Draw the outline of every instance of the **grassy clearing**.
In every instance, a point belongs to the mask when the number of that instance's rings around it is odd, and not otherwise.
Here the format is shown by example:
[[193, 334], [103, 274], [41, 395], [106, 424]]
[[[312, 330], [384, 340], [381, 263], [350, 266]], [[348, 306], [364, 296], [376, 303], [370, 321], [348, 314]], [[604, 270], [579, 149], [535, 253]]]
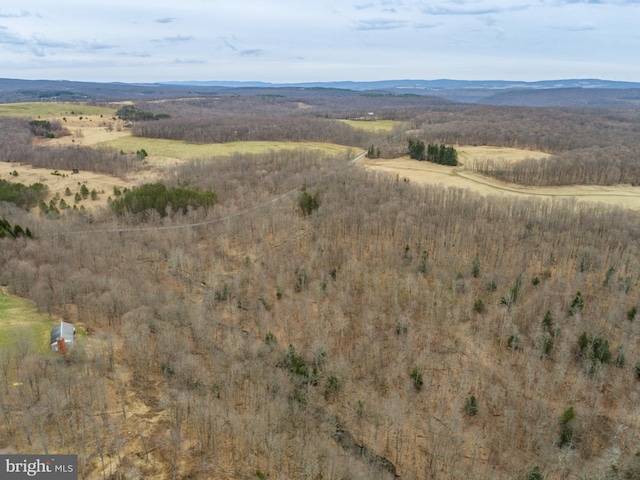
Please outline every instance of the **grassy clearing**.
[[0, 348], [8, 347], [17, 343], [28, 346], [30, 351], [42, 353], [49, 351], [49, 337], [51, 328], [57, 323], [48, 317], [40, 313], [32, 302], [16, 297], [8, 295], [5, 290], [0, 290]]
[[404, 122], [389, 120], [340, 120], [354, 128], [370, 131], [392, 131], [395, 127], [399, 126], [404, 125]]
[[129, 153], [134, 153], [143, 148], [151, 156], [169, 157], [178, 159], [199, 158], [222, 156], [229, 156], [235, 153], [261, 153], [271, 150], [296, 149], [307, 149], [320, 150], [329, 154], [342, 154], [352, 149], [341, 145], [309, 142], [302, 142], [298, 143], [292, 142], [258, 141], [222, 143], [210, 144], [195, 144], [182, 141], [136, 137], [123, 137], [97, 144], [94, 146], [113, 148]]
[[551, 155], [543, 152], [504, 147], [482, 146], [456, 146], [459, 156], [460, 162], [464, 164], [466, 161], [491, 159], [495, 161], [514, 162], [530, 158], [538, 159], [551, 157]]
[[469, 189], [477, 193], [488, 196], [505, 196], [557, 198], [574, 198], [580, 201], [596, 202], [640, 211], [640, 188], [627, 185], [605, 186], [583, 185], [556, 187], [531, 187], [505, 183], [495, 179], [477, 174], [464, 168], [465, 161], [482, 158], [490, 158], [496, 161], [513, 162], [530, 158], [549, 157], [546, 153], [509, 148], [464, 146], [456, 146], [462, 166], [448, 167], [424, 161], [420, 162], [406, 157], [394, 159], [367, 159], [359, 163], [371, 169], [392, 174], [400, 181], [404, 180], [422, 185], [440, 185], [449, 187]]
[[49, 118], [54, 117], [68, 117], [72, 115], [78, 116], [85, 115], [112, 115], [116, 112], [116, 108], [103, 107], [83, 104], [64, 102], [24, 102], [20, 103], [0, 104], [0, 116], [36, 118], [43, 117]]

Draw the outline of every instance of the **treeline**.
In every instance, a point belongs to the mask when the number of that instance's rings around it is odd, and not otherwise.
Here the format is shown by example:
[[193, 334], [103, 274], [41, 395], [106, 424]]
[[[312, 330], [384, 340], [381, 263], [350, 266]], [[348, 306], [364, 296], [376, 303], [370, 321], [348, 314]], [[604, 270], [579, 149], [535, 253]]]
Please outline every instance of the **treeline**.
[[144, 111], [139, 109], [133, 105], [124, 105], [116, 111], [116, 116], [123, 120], [128, 121], [147, 121], [165, 119], [170, 117], [170, 115], [165, 113], [155, 113]]
[[239, 141], [278, 141], [301, 142], [321, 142], [360, 147], [377, 142], [380, 135], [351, 127], [345, 123], [327, 119], [302, 116], [269, 116], [247, 115], [230, 115], [211, 118], [173, 118], [156, 122], [135, 124], [132, 128], [133, 136], [179, 140], [196, 143], [219, 143]]
[[58, 138], [62, 136], [66, 136], [71, 134], [67, 128], [63, 127], [60, 121], [56, 120], [35, 120], [28, 122], [34, 135], [38, 136], [42, 136], [48, 138]]
[[41, 183], [37, 183], [27, 186], [21, 183], [8, 182], [8, 181], [0, 179], [0, 201], [10, 202], [20, 207], [29, 209], [35, 206], [46, 198], [49, 190], [47, 186]]
[[[545, 108], [470, 106], [460, 110], [430, 110], [414, 120], [419, 135], [433, 139], [438, 143], [458, 145], [484, 145], [519, 148], [553, 154], [546, 160], [534, 160], [506, 165], [493, 161], [472, 162], [472, 169], [503, 180], [527, 185], [614, 184], [620, 183], [637, 185], [639, 181], [638, 168], [640, 161], [640, 113], [636, 110], [555, 109]], [[404, 146], [398, 137], [394, 143], [381, 144], [381, 156], [393, 158], [400, 155]]]
[[32, 134], [28, 122], [22, 120], [10, 118], [0, 118], [0, 160], [11, 162], [29, 164], [36, 167], [70, 171], [75, 168], [109, 174], [121, 177], [132, 171], [137, 170], [141, 163], [137, 155], [120, 153], [115, 150], [99, 149], [80, 146], [61, 146], [53, 148], [36, 146], [30, 144]]
[[610, 147], [594, 147], [570, 152], [566, 152], [543, 159], [526, 159], [521, 161], [508, 163], [489, 159], [472, 159], [466, 166], [476, 172], [493, 177], [506, 182], [528, 185], [558, 186], [569, 185], [600, 185], [607, 186], [621, 184], [640, 185], [640, 152], [624, 146], [612, 146]]

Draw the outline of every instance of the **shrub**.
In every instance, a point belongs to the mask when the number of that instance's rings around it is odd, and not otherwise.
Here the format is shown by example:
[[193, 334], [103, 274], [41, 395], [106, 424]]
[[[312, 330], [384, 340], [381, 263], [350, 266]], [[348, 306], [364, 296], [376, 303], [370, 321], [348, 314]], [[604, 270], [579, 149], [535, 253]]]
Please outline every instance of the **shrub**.
[[296, 278], [295, 291], [300, 292], [308, 288], [310, 282], [310, 278], [308, 274], [305, 269], [299, 270]]
[[514, 334], [509, 337], [508, 342], [508, 347], [512, 350], [518, 350], [520, 346], [520, 341], [519, 337], [515, 334]]
[[627, 313], [627, 318], [629, 321], [633, 321], [635, 318], [637, 314], [637, 308], [638, 307], [634, 306], [628, 310]]
[[549, 357], [553, 351], [554, 345], [554, 339], [548, 333], [541, 338], [540, 345], [541, 355], [544, 357]]
[[414, 367], [410, 374], [410, 377], [414, 386], [416, 390], [421, 390], [423, 386], [423, 377], [421, 371], [416, 367], [418, 366]]
[[544, 480], [544, 477], [540, 471], [539, 467], [537, 466], [532, 466], [527, 471], [525, 479], [528, 480]]
[[301, 195], [299, 199], [299, 205], [304, 216], [308, 216], [312, 213], [319, 208], [320, 204], [319, 198], [319, 194], [317, 191], [311, 196], [306, 190], [306, 185], [303, 185], [301, 191]]
[[326, 386], [324, 392], [324, 397], [326, 401], [336, 396], [340, 388], [340, 382], [337, 376], [332, 372], [327, 379]]
[[472, 263], [472, 268], [471, 273], [474, 278], [478, 278], [480, 275], [480, 265], [478, 255], [476, 255]]
[[545, 315], [541, 323], [542, 323], [543, 328], [551, 335], [553, 334], [554, 322], [554, 320], [550, 311], [548, 310], [545, 314]]
[[470, 416], [474, 416], [477, 415], [478, 411], [478, 403], [476, 397], [472, 394], [465, 402], [464, 409], [465, 413]]
[[264, 340], [265, 344], [270, 345], [277, 343], [274, 335], [272, 332], [267, 332], [267, 333]]
[[559, 422], [560, 429], [559, 430], [559, 438], [558, 445], [562, 448], [567, 447], [574, 448], [578, 439], [577, 432], [573, 422], [576, 416], [575, 412], [573, 407], [569, 407], [561, 416]]
[[578, 291], [572, 302], [571, 306], [568, 313], [569, 316], [574, 316], [575, 314], [581, 312], [584, 307], [584, 301], [582, 297], [582, 295], [580, 291]]

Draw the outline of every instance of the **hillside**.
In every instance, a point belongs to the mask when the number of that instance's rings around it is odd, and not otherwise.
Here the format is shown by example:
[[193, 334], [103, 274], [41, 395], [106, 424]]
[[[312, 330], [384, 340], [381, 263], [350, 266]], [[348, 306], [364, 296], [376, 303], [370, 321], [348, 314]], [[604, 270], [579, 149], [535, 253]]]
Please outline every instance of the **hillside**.
[[[250, 94], [134, 102], [139, 111], [167, 115], [158, 120], [126, 122], [127, 141], [158, 141], [202, 147], [270, 141], [298, 147], [179, 158], [161, 164], [162, 156], [99, 148], [72, 133], [66, 140], [35, 138], [26, 119], [1, 118], [1, 160], [60, 172], [82, 162], [79, 170], [119, 178], [119, 187], [147, 173], [174, 192], [215, 193], [216, 205], [121, 211], [105, 208], [43, 213], [0, 202], [0, 217], [30, 229], [34, 237], [0, 237], [0, 283], [7, 293], [33, 301], [41, 313], [83, 325], [88, 335], [66, 358], [42, 353], [33, 342], [16, 340], [0, 347], [0, 448], [7, 452], [61, 451], [79, 454], [79, 478], [229, 479], [252, 478], [480, 478], [636, 478], [640, 473], [636, 404], [640, 400], [639, 291], [640, 218], [637, 211], [577, 198], [573, 188], [620, 188], [637, 197], [640, 118], [635, 110], [507, 107], [457, 104], [427, 97], [369, 96], [283, 90], [276, 95]], [[521, 189], [564, 188], [564, 197], [498, 195], [413, 179], [406, 146], [409, 138], [458, 146], [462, 163], [456, 167], [436, 166], [442, 176], [458, 172], [503, 188], [507, 181]], [[402, 175], [371, 170], [376, 162], [403, 166]], [[308, 148], [309, 142], [345, 147], [340, 151]], [[426, 177], [436, 172], [413, 160]], [[354, 161], [359, 153], [368, 150], [372, 159]], [[20, 182], [18, 177], [3, 173], [0, 180]]]
[[331, 82], [287, 83], [282, 84], [254, 81], [188, 81], [145, 84], [104, 83], [38, 80], [0, 79], [0, 102], [56, 101], [79, 102], [99, 102], [129, 100], [144, 101], [179, 97], [188, 98], [209, 97], [223, 95], [278, 95], [333, 98], [344, 96], [350, 98], [361, 96], [422, 96], [463, 103], [541, 107], [639, 108], [640, 84], [635, 82], [610, 81], [597, 79], [568, 79], [531, 82], [490, 80], [391, 80], [368, 82], [340, 81]]

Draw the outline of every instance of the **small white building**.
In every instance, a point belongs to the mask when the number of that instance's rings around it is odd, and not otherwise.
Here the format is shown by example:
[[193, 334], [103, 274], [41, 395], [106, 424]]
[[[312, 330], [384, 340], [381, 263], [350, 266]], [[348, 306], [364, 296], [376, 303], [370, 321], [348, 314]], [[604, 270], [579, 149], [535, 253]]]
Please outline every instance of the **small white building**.
[[51, 331], [51, 350], [55, 352], [66, 353], [66, 350], [73, 347], [75, 343], [76, 330], [73, 324], [61, 321], [61, 322], [53, 327]]

